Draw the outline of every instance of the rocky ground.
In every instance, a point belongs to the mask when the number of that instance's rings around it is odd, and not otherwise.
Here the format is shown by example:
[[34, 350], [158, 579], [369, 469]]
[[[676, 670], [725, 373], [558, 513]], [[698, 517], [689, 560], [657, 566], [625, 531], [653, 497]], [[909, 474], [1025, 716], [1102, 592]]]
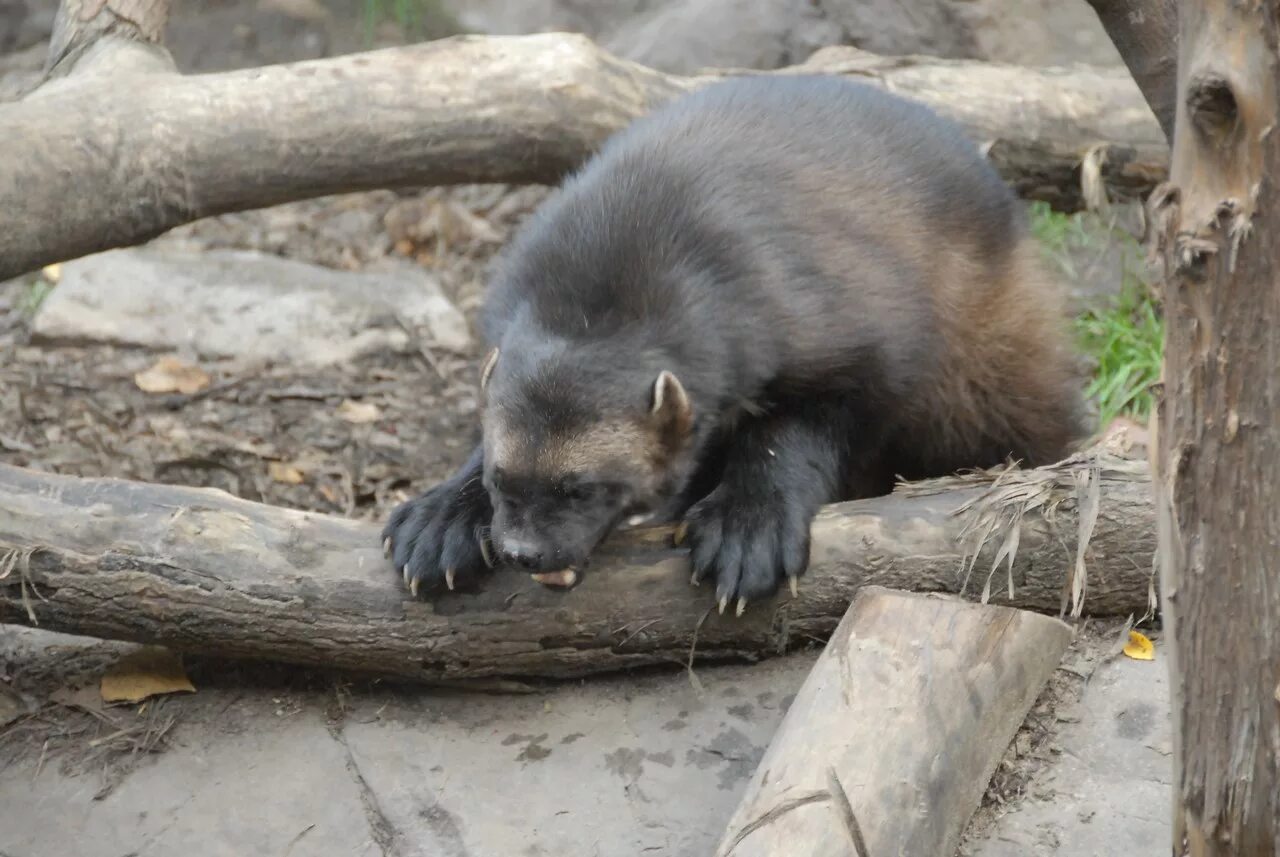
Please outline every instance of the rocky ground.
[[[806, 651], [760, 665], [604, 678], [513, 695], [431, 692], [318, 673], [187, 658], [182, 665], [194, 691], [128, 704], [103, 701], [102, 677], [136, 648], [0, 625], [0, 856], [198, 854], [379, 855], [706, 854], [718, 837], [748, 776], [815, 656]], [[252, 500], [370, 519], [453, 469], [474, 437], [475, 318], [490, 257], [544, 193], [541, 188], [475, 187], [352, 194], [203, 220], [139, 248], [66, 263], [0, 285], [0, 462], [69, 474], [215, 486]], [[1163, 663], [1115, 658], [1116, 626], [1086, 627], [999, 769], [963, 852], [980, 857], [1162, 853], [1169, 750]], [[754, 54], [724, 54], [724, 44], [688, 38], [678, 54], [653, 54], [655, 20], [671, 28], [719, 6], [652, 2], [427, 5], [411, 27], [386, 17], [364, 21], [356, 0], [227, 0], [177, 3], [169, 39], [181, 67], [199, 72], [315, 56], [474, 28], [504, 33], [557, 26], [588, 31], [623, 53], [675, 68], [712, 64], [777, 64], [833, 38], [883, 50], [891, 28], [862, 43], [849, 4], [826, 3]], [[1019, 61], [1115, 61], [1085, 5], [1037, 3], [1035, 15], [1008, 2], [891, 4], [959, 29], [944, 38], [922, 24], [895, 45]], [[54, 6], [32, 0], [8, 32], [0, 10], [0, 98], [22, 91], [36, 78]], [[1085, 297], [1119, 281], [1114, 253], [1081, 252], [1072, 286]], [[413, 291], [398, 314], [379, 295], [383, 287]], [[214, 312], [198, 298], [215, 293], [238, 314]], [[749, 21], [751, 3], [720, 3]]]

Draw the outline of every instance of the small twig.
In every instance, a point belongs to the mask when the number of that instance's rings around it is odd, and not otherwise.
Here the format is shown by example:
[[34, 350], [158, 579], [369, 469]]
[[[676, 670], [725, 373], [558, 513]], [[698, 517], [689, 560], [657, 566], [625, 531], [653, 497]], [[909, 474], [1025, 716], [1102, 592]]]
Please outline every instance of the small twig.
[[731, 854], [734, 848], [749, 835], [780, 817], [800, 807], [813, 803], [829, 800], [832, 796], [828, 790], [819, 790], [781, 802], [742, 827], [723, 852], [726, 856]]
[[702, 687], [700, 682], [697, 678], [693, 669], [693, 664], [698, 636], [700, 629], [708, 617], [711, 615], [713, 608], [709, 607], [699, 619], [694, 628], [692, 636], [686, 668], [691, 684], [697, 692], [702, 692]]
[[863, 835], [847, 795], [833, 767], [827, 767], [827, 773], [828, 791], [836, 811], [842, 822], [849, 837], [855, 853], [855, 857], [870, 857]]
[[316, 827], [316, 823], [312, 823], [297, 834], [290, 842], [287, 846], [284, 852], [284, 857], [287, 857], [292, 851], [294, 846], [306, 835]]
[[622, 641], [617, 644], [616, 648], [620, 649], [629, 641], [634, 637], [649, 627], [657, 623], [661, 619], [654, 619], [645, 623], [638, 628], [627, 635]]

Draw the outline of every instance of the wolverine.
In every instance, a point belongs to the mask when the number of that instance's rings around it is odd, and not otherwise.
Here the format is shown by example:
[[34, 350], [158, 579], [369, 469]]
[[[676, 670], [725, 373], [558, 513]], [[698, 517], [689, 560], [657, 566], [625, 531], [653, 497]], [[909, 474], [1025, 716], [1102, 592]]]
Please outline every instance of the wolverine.
[[668, 102], [616, 134], [529, 217], [500, 256], [489, 284], [480, 327], [489, 349], [479, 373], [480, 441], [454, 475], [394, 511], [383, 533], [383, 545], [411, 589], [468, 588], [494, 565], [521, 568], [546, 585], [569, 587], [578, 582], [595, 547], [625, 521], [674, 521], [690, 553], [694, 583], [712, 582], [721, 613], [732, 603], [738, 612], [796, 582], [809, 565], [810, 523], [822, 504], [890, 493], [896, 479], [920, 479], [1015, 461], [1034, 467], [1066, 457], [1083, 431], [1081, 383], [1067, 334], [1061, 291], [1047, 275], [1018, 199], [958, 126], [921, 104], [836, 76], [753, 76], [719, 83]]

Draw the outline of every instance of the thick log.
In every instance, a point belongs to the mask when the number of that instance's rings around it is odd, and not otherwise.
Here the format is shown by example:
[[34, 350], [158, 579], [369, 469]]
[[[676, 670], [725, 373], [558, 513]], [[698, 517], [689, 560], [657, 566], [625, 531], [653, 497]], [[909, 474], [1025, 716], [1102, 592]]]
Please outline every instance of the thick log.
[[[445, 593], [433, 601], [413, 601], [381, 552], [378, 525], [246, 502], [219, 491], [104, 479], [76, 479], [0, 465], [0, 622], [39, 622], [40, 627], [105, 638], [161, 643], [186, 651], [344, 669], [430, 681], [479, 676], [573, 676], [650, 664], [764, 657], [830, 634], [861, 585], [981, 595], [994, 557], [1012, 531], [1002, 525], [989, 533], [970, 574], [961, 562], [990, 511], [1007, 520], [1013, 503], [1026, 505], [1011, 569], [992, 573], [991, 600], [1054, 613], [1062, 606], [1075, 556], [1077, 474], [1096, 473], [1100, 513], [1088, 544], [1087, 611], [1099, 615], [1142, 613], [1148, 602], [1154, 529], [1145, 462], [1083, 462], [1005, 475], [994, 491], [983, 491], [989, 477], [828, 507], [813, 524], [812, 569], [802, 578], [798, 600], [786, 593], [752, 606], [741, 619], [715, 612], [711, 590], [691, 587], [687, 551], [672, 548], [669, 529], [655, 528], [620, 534], [599, 548], [582, 583], [568, 593], [547, 590], [519, 572], [498, 570], [477, 594]], [[975, 500], [977, 505], [958, 515], [958, 506]]]
[[[138, 243], [201, 217], [329, 194], [387, 187], [479, 182], [553, 183], [588, 157], [607, 136], [666, 99], [734, 71], [691, 78], [671, 76], [611, 56], [580, 35], [539, 34], [508, 37], [461, 37], [322, 60], [197, 76], [178, 76], [165, 61], [138, 56], [137, 42], [98, 52], [93, 60], [0, 110], [5, 155], [0, 160], [0, 279], [101, 250]], [[1136, 85], [1122, 69], [1043, 69], [918, 57], [883, 58], [848, 48], [830, 48], [781, 73], [824, 72], [855, 77], [922, 101], [958, 120], [1020, 194], [1070, 209], [1081, 204], [1081, 163], [1090, 152], [1101, 165], [1101, 179], [1113, 197], [1135, 197], [1165, 177], [1168, 144]]]
[[1003, 606], [974, 604], [949, 598], [865, 588], [860, 591], [794, 699], [755, 772], [717, 850], [716, 857], [869, 857], [873, 855], [953, 855], [996, 767], [1074, 635], [1070, 627], [1058, 619]]

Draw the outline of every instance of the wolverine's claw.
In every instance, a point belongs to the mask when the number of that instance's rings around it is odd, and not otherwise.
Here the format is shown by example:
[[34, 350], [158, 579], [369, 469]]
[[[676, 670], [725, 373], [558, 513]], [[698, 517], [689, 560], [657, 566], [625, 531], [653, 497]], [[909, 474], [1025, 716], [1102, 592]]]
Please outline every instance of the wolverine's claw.
[[451, 591], [455, 589], [455, 569], [449, 567], [445, 572], [445, 577], [447, 588]]
[[699, 586], [701, 582], [697, 571], [695, 570], [691, 576], [691, 583], [694, 587]]
[[411, 581], [409, 585], [412, 595], [416, 598], [418, 594], [419, 585], [420, 581], [416, 578]]
[[389, 558], [391, 554], [392, 543], [390, 536], [386, 536], [383, 541], [383, 546], [384, 558]]
[[729, 599], [729, 595], [725, 595], [720, 598], [719, 603], [719, 613], [723, 615], [728, 603]]
[[793, 598], [798, 598], [798, 578], [793, 576], [789, 578], [790, 590]]
[[737, 604], [736, 613], [736, 617], [741, 617], [744, 613], [748, 602], [745, 597], [740, 597]]
[[683, 521], [676, 526], [673, 535], [673, 544], [678, 547], [682, 545], [687, 535], [688, 527], [687, 522]]
[[406, 563], [402, 568], [404, 582], [406, 586], [410, 585], [411, 579], [409, 567]]

